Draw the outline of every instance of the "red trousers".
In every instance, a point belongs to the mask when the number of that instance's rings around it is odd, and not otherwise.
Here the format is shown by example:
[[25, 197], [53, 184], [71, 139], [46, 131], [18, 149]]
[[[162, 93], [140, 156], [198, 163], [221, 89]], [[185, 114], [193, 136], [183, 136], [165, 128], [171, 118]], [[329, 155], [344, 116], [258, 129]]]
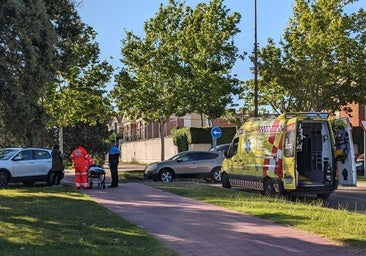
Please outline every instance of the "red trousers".
[[75, 187], [78, 188], [88, 188], [89, 184], [88, 185], [87, 168], [75, 168]]

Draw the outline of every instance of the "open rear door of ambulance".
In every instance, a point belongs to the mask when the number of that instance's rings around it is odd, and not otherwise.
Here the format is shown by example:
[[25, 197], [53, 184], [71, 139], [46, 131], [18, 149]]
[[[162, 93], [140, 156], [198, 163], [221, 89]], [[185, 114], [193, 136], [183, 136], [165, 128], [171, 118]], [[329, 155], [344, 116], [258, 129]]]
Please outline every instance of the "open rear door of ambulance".
[[296, 126], [297, 118], [295, 117], [288, 120], [286, 126], [284, 138], [284, 142], [283, 163], [283, 175], [284, 173], [283, 182], [285, 192], [291, 192], [288, 190], [294, 190], [297, 188], [298, 178], [296, 167], [296, 140], [297, 128]]
[[355, 158], [353, 143], [352, 132], [350, 123], [348, 117], [342, 118], [337, 118], [333, 120], [332, 126], [334, 134], [335, 144], [336, 150], [335, 154], [337, 159], [337, 166], [339, 174], [339, 182], [341, 185], [356, 186], [357, 178]]

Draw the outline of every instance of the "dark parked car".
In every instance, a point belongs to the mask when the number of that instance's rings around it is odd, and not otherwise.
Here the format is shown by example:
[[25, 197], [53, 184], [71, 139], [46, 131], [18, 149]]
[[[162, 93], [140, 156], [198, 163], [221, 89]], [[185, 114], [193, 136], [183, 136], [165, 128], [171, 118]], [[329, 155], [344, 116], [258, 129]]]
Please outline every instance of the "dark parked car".
[[362, 154], [356, 157], [356, 172], [358, 176], [364, 176], [364, 154]]
[[217, 145], [216, 148], [213, 147], [208, 150], [210, 151], [218, 151], [224, 153], [229, 148], [230, 144], [230, 143], [226, 144]]
[[39, 148], [4, 148], [0, 150], [0, 188], [6, 187], [8, 183], [14, 183], [21, 182], [27, 186], [32, 186], [35, 182], [40, 181], [45, 181], [49, 185], [51, 185], [52, 171], [52, 161], [51, 150], [47, 149]]
[[154, 163], [147, 165], [144, 172], [144, 177], [152, 179], [155, 181], [171, 182], [175, 178], [181, 177], [192, 178], [203, 178], [207, 181], [221, 182], [221, 165], [224, 158], [223, 154], [221, 152], [209, 151], [184, 151], [174, 156], [168, 160], [163, 161]]

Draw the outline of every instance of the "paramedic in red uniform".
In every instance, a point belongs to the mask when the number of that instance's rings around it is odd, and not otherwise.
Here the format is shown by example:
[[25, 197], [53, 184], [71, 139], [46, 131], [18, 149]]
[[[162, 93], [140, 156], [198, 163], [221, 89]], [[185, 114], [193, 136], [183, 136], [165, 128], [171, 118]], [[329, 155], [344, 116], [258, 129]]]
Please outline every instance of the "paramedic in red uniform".
[[88, 182], [87, 171], [92, 161], [91, 157], [88, 154], [85, 148], [81, 145], [80, 145], [75, 149], [73, 150], [70, 156], [71, 160], [72, 159], [75, 170], [75, 186], [77, 189], [84, 188], [84, 189], [88, 188]]

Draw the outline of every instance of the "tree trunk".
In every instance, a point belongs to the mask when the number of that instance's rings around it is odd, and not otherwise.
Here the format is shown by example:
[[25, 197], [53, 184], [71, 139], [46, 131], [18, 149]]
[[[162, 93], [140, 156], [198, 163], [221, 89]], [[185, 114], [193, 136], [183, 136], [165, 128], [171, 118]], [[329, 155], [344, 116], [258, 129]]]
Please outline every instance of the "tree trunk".
[[159, 124], [159, 130], [161, 142], [161, 161], [163, 161], [165, 157], [165, 148], [164, 135], [163, 130], [164, 132], [164, 127], [165, 121], [160, 121]]
[[59, 137], [59, 139], [58, 137], [60, 150], [63, 154], [64, 153], [63, 148], [63, 127], [61, 126], [59, 126], [59, 134], [58, 132]]

